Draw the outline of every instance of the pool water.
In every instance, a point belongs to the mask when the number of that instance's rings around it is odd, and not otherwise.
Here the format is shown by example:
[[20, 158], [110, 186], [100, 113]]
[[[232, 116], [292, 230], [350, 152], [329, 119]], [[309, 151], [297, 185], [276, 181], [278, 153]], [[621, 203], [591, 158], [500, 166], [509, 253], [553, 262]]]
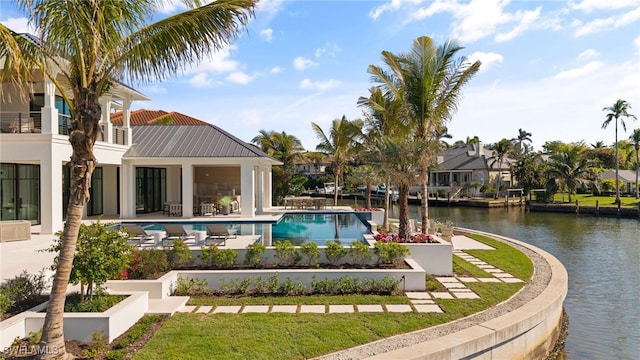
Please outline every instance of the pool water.
[[[275, 223], [259, 222], [232, 222], [222, 223], [229, 228], [235, 230], [238, 235], [259, 235], [265, 237], [265, 233], [271, 229], [270, 236], [272, 242], [290, 240], [295, 246], [305, 242], [315, 242], [322, 247], [329, 241], [337, 240], [343, 245], [348, 245], [354, 242], [364, 242], [364, 234], [371, 234], [370, 228], [353, 213], [316, 213], [310, 214], [288, 213], [283, 215], [279, 222]], [[197, 231], [206, 231], [206, 225], [212, 222], [171, 222], [171, 224], [178, 224], [183, 226], [186, 232]], [[163, 225], [169, 223], [141, 223], [135, 222], [147, 230], [163, 230]]]

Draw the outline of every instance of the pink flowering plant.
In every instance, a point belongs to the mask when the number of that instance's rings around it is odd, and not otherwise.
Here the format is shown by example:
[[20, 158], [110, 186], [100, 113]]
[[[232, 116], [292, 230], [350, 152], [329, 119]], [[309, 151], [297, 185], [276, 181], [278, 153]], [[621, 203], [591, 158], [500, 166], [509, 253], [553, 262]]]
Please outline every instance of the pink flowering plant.
[[361, 207], [359, 208], [354, 208], [354, 211], [383, 211], [383, 209], [381, 208], [369, 208]]
[[427, 234], [419, 233], [414, 234], [410, 235], [409, 240], [399, 237], [399, 234], [389, 233], [379, 233], [374, 235], [374, 239], [378, 242], [387, 243], [395, 242], [393, 243], [440, 243], [432, 236]]

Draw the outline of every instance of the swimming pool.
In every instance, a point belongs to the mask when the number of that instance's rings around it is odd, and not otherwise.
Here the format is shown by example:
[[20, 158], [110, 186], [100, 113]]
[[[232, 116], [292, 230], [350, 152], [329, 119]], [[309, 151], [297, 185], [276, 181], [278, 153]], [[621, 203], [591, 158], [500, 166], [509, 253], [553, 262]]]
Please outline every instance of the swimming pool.
[[[295, 245], [299, 245], [305, 242], [315, 242], [321, 246], [326, 245], [327, 241], [339, 240], [341, 244], [348, 245], [354, 242], [365, 242], [364, 235], [371, 234], [369, 227], [353, 213], [315, 213], [311, 214], [291, 213], [285, 213], [277, 223], [259, 222], [233, 221], [222, 223], [231, 229], [235, 229], [237, 235], [259, 235], [261, 240], [267, 245], [271, 242], [289, 240]], [[206, 231], [206, 225], [213, 222], [190, 222], [156, 222], [152, 223], [134, 222], [147, 230], [163, 230], [163, 224], [181, 224], [187, 232], [194, 231]], [[121, 224], [131, 224], [129, 221]], [[219, 221], [214, 223], [221, 224]]]

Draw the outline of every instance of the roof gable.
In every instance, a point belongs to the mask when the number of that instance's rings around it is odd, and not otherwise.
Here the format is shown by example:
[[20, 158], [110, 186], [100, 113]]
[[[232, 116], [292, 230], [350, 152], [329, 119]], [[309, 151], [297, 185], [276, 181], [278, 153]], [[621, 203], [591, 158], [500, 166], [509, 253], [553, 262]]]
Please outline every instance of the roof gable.
[[[131, 111], [130, 118], [130, 126], [156, 125], [206, 125], [208, 123], [178, 112], [168, 112], [161, 110], [154, 110], [138, 109], [140, 110]], [[110, 120], [114, 125], [123, 125], [123, 112], [111, 113]]]

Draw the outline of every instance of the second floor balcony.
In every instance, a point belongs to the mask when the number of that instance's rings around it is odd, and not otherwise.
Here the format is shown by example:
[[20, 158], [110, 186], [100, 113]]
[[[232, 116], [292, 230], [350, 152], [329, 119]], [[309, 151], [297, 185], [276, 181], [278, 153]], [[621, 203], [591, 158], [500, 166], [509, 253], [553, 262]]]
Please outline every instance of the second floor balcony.
[[[3, 112], [0, 112], [0, 133], [19, 134], [26, 134], [43, 133], [42, 120], [42, 115], [40, 111], [32, 112]], [[126, 145], [127, 133], [127, 128], [119, 127], [114, 126], [112, 129], [112, 144]], [[68, 135], [71, 127], [71, 120], [69, 115], [58, 114], [58, 134], [63, 135]], [[102, 124], [103, 133], [98, 136], [97, 141], [105, 141], [104, 131], [106, 125]]]

